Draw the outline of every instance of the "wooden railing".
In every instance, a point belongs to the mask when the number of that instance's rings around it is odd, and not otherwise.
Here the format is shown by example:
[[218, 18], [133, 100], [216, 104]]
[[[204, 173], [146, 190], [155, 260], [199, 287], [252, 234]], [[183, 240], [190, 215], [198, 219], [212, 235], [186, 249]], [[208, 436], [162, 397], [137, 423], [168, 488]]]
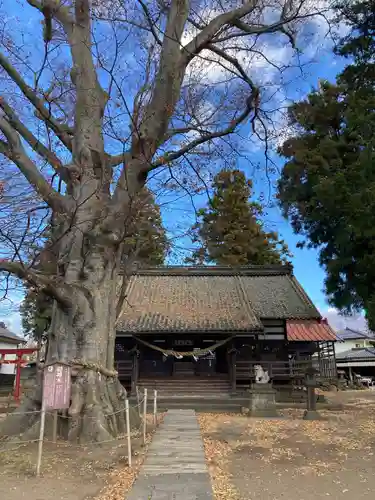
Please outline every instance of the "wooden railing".
[[271, 380], [276, 380], [297, 379], [304, 378], [308, 368], [312, 366], [311, 361], [295, 361], [291, 363], [280, 361], [267, 361], [257, 362], [236, 360], [236, 380], [255, 380], [255, 375], [254, 366], [258, 365], [262, 366], [263, 370], [268, 371]]
[[120, 379], [127, 378], [131, 378], [132, 374], [133, 366], [133, 361], [131, 360], [119, 360], [115, 362], [115, 367], [118, 373], [118, 375]]

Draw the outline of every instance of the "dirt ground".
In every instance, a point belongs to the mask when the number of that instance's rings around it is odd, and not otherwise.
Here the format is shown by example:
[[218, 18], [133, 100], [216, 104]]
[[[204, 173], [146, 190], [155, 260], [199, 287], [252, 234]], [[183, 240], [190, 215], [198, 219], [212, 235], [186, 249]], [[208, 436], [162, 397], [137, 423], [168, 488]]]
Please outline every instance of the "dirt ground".
[[343, 405], [342, 411], [321, 411], [322, 421], [309, 422], [301, 420], [303, 410], [283, 410], [279, 419], [267, 419], [259, 420], [240, 415], [201, 415], [199, 418], [204, 437], [206, 455], [215, 493], [215, 500], [310, 500], [324, 498], [340, 499], [353, 498], [357, 500], [374, 498], [375, 484], [375, 391], [350, 391], [328, 394], [329, 401]]
[[[40, 479], [35, 476], [37, 453], [37, 443], [19, 446], [8, 445], [8, 450], [0, 443], [0, 499], [13, 500], [123, 500], [135, 480], [154, 430], [151, 414], [148, 418], [148, 431], [146, 447], [142, 446], [142, 438], [140, 434], [132, 439], [132, 468], [128, 468], [127, 449], [127, 440], [125, 439], [99, 445], [73, 446], [62, 443], [57, 444], [49, 443], [44, 444]], [[159, 415], [159, 421], [164, 416]]]

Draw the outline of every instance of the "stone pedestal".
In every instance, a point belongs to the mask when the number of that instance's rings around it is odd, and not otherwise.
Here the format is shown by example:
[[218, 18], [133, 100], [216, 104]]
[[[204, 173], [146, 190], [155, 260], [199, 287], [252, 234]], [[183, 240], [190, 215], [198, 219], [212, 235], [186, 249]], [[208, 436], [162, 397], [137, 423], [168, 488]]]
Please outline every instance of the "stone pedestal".
[[262, 384], [256, 383], [251, 385], [249, 392], [250, 399], [249, 404], [249, 411], [248, 415], [252, 417], [277, 417], [278, 415], [276, 409], [276, 392], [273, 388], [271, 384]]
[[315, 390], [317, 385], [316, 380], [316, 371], [311, 367], [306, 373], [306, 382], [305, 382], [307, 390], [307, 409], [304, 413], [303, 420], [320, 420], [321, 417], [317, 410], [317, 396]]

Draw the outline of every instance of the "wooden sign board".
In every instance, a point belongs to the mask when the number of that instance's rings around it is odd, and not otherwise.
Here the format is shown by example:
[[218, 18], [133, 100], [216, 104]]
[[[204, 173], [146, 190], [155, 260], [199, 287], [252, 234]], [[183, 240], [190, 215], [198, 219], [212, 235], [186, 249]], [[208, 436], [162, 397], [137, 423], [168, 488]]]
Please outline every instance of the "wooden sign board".
[[70, 407], [71, 385], [71, 367], [64, 364], [54, 363], [44, 368], [43, 400], [45, 410], [51, 410], [66, 409]]

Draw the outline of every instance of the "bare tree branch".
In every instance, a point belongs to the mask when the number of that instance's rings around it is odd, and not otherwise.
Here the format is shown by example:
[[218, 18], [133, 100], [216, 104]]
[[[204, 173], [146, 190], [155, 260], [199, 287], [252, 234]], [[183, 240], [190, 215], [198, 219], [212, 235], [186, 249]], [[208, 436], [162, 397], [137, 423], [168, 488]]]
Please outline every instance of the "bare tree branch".
[[8, 272], [38, 288], [42, 292], [48, 295], [59, 302], [63, 308], [68, 309], [72, 307], [72, 302], [67, 295], [54, 284], [51, 282], [51, 278], [41, 275], [22, 265], [22, 263], [12, 262], [0, 260], [0, 271]]
[[168, 153], [159, 158], [152, 163], [151, 171], [152, 170], [161, 166], [169, 163], [179, 158], [192, 150], [198, 146], [214, 139], [220, 138], [233, 133], [236, 128], [250, 116], [251, 112], [255, 110], [255, 103], [257, 100], [257, 95], [254, 96], [250, 96], [247, 101], [245, 110], [236, 118], [232, 120], [229, 126], [222, 130], [206, 134], [194, 140], [179, 150], [174, 152]]
[[210, 21], [208, 25], [200, 31], [194, 39], [185, 46], [184, 46], [182, 50], [184, 54], [185, 61], [189, 62], [192, 58], [205, 48], [207, 44], [211, 41], [218, 31], [226, 25], [230, 25], [236, 20], [240, 19], [254, 10], [257, 4], [257, 0], [251, 0], [244, 3], [245, 4], [241, 7], [219, 15], [211, 21]]
[[9, 76], [15, 83], [29, 101], [36, 109], [39, 115], [52, 130], [65, 146], [70, 150], [72, 149], [72, 143], [71, 138], [65, 127], [56, 121], [51, 114], [50, 110], [45, 107], [43, 100], [39, 98], [33, 89], [28, 85], [6, 57], [0, 51], [0, 66], [6, 71]]
[[15, 130], [26, 140], [33, 150], [37, 152], [41, 157], [48, 161], [48, 162], [61, 177], [64, 181], [64, 170], [63, 165], [59, 158], [54, 153], [35, 137], [29, 129], [22, 123], [13, 109], [9, 105], [4, 98], [0, 97], [0, 107], [5, 113], [8, 121], [14, 130]]
[[163, 43], [159, 37], [156, 31], [154, 22], [147, 6], [142, 0], [138, 0], [139, 5], [140, 4], [143, 11], [145, 15], [146, 20], [149, 26], [151, 32], [154, 37], [157, 44], [161, 46], [163, 45]]
[[9, 158], [15, 163], [31, 185], [33, 186], [35, 190], [50, 207], [57, 212], [61, 212], [67, 210], [67, 202], [65, 198], [53, 189], [44, 177], [39, 171], [36, 166], [28, 156], [24, 149], [18, 134], [4, 117], [0, 117], [0, 130], [3, 132], [7, 139], [10, 152]]
[[208, 44], [207, 49], [215, 53], [227, 61], [237, 69], [240, 75], [236, 74], [238, 76], [239, 76], [248, 84], [252, 91], [255, 91], [256, 87], [252, 80], [249, 77], [245, 71], [242, 66], [236, 58], [228, 54], [223, 50], [218, 48], [212, 44]]
[[255, 35], [259, 35], [271, 33], [280, 32], [287, 36], [293, 48], [295, 47], [295, 41], [292, 33], [287, 30], [284, 26], [295, 18], [297, 14], [294, 14], [291, 18], [287, 19], [281, 19], [277, 22], [270, 25], [253, 26], [245, 23], [240, 20], [236, 20], [232, 22], [232, 25], [238, 28], [242, 31], [247, 34]]
[[181, 39], [189, 12], [189, 0], [172, 0], [169, 10], [167, 24], [164, 35], [158, 72], [155, 78], [154, 88], [150, 102], [145, 108], [144, 113], [144, 117], [140, 127], [140, 140], [136, 143], [132, 145], [132, 154], [143, 154], [146, 158], [151, 159], [164, 135], [167, 129], [171, 117], [174, 112], [175, 106], [179, 98], [183, 78], [185, 73], [186, 65], [181, 64], [182, 55], [181, 52]]

